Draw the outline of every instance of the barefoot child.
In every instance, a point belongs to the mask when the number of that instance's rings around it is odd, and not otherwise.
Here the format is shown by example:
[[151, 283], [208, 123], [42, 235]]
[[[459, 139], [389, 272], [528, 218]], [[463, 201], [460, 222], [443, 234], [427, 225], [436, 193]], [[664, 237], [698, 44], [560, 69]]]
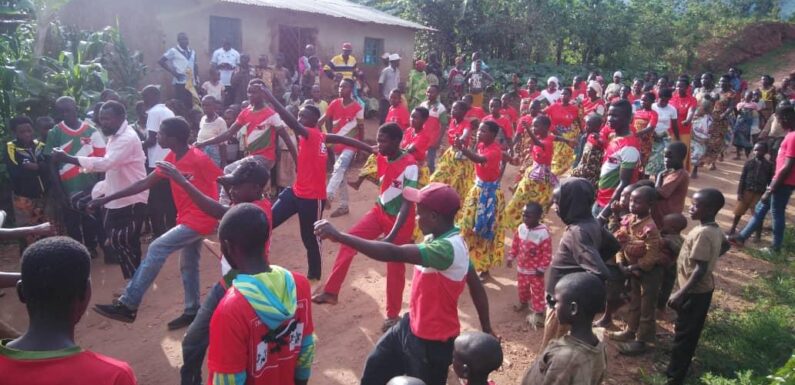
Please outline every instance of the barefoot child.
[[672, 345], [670, 362], [665, 373], [669, 385], [682, 385], [685, 379], [710, 307], [714, 286], [713, 271], [718, 258], [728, 249], [722, 244], [726, 241], [723, 233], [715, 220], [716, 216], [725, 203], [723, 195], [718, 189], [706, 188], [695, 193], [689, 212], [691, 219], [701, 223], [689, 232], [679, 254], [677, 264], [677, 280], [679, 289], [669, 298], [668, 305], [678, 313], [674, 328], [675, 335]]
[[485, 278], [490, 268], [501, 265], [504, 253], [503, 219], [504, 205], [503, 193], [500, 189], [501, 164], [503, 159], [508, 159], [496, 140], [501, 128], [495, 121], [484, 121], [479, 127], [477, 133], [477, 153], [465, 147], [464, 142], [460, 139], [456, 139], [454, 147], [475, 164], [475, 183], [470, 190], [464, 201], [460, 224], [462, 235], [469, 247], [471, 259], [477, 271], [481, 272], [481, 277]]
[[663, 219], [663, 224], [660, 230], [661, 236], [661, 241], [660, 258], [664, 271], [662, 283], [657, 303], [658, 314], [664, 314], [667, 306], [667, 302], [673, 289], [676, 279], [676, 261], [684, 241], [681, 233], [687, 227], [688, 223], [686, 217], [680, 213], [667, 214]]
[[747, 160], [744, 166], [739, 180], [737, 200], [738, 203], [734, 211], [734, 219], [728, 235], [734, 234], [741, 218], [747, 212], [749, 208], [753, 209], [772, 180], [774, 172], [774, 165], [765, 157], [767, 153], [767, 142], [759, 142], [754, 145], [754, 158]]
[[453, 367], [454, 371], [460, 380], [463, 380], [462, 385], [494, 385], [496, 384], [488, 379], [489, 374], [495, 371], [502, 365], [503, 359], [503, 352], [498, 339], [489, 334], [481, 332], [467, 332], [457, 337], [454, 342], [453, 359]]
[[591, 324], [595, 315], [603, 310], [605, 299], [605, 288], [601, 280], [594, 275], [584, 272], [577, 272], [566, 275], [555, 285], [554, 310], [562, 325], [570, 325], [571, 331], [564, 336], [551, 342], [537, 358], [533, 364], [525, 373], [521, 385], [598, 385], [602, 383], [607, 365], [606, 345], [592, 332]]
[[544, 280], [544, 274], [550, 262], [552, 250], [550, 233], [546, 225], [540, 224], [540, 220], [543, 214], [543, 207], [536, 202], [530, 202], [524, 207], [523, 222], [515, 232], [510, 250], [507, 256], [507, 263], [508, 267], [512, 266], [513, 261], [517, 261], [517, 280], [519, 304], [514, 306], [514, 310], [518, 312], [526, 311], [529, 307], [532, 312], [532, 317], [527, 317], [533, 327], [543, 326], [545, 305]]
[[629, 316], [628, 314], [627, 327], [624, 331], [608, 334], [611, 339], [630, 343], [618, 345], [619, 350], [622, 354], [633, 355], [644, 353], [647, 349], [649, 344], [654, 342], [656, 334], [655, 312], [657, 297], [661, 284], [663, 270], [659, 263], [660, 234], [650, 214], [651, 208], [656, 199], [656, 193], [653, 188], [645, 187], [636, 188], [631, 194], [629, 208], [631, 212], [622, 219], [621, 227], [615, 234], [622, 246], [622, 250], [619, 254], [619, 266], [625, 276], [629, 277], [631, 286]]

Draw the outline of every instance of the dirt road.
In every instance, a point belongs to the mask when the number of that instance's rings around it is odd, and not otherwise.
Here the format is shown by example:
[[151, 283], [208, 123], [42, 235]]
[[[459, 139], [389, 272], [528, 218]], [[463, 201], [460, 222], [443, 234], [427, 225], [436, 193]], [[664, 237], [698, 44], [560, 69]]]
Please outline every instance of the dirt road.
[[[126, 324], [106, 319], [89, 310], [77, 328], [77, 340], [82, 347], [121, 359], [131, 364], [141, 384], [161, 385], [178, 383], [181, 360], [180, 342], [185, 330], [170, 332], [166, 330], [166, 323], [180, 314], [182, 307], [182, 285], [179, 276], [178, 255], [172, 255], [144, 299], [134, 324]], [[315, 384], [356, 385], [366, 357], [381, 334], [379, 329], [384, 316], [385, 292], [385, 266], [359, 255], [355, 259], [336, 306], [315, 306], [313, 310], [318, 344], [311, 382]], [[505, 360], [502, 369], [492, 377], [499, 384], [517, 384], [524, 370], [535, 357], [543, 331], [530, 329], [522, 316], [510, 309], [516, 298], [515, 271], [505, 268], [492, 269], [493, 279], [486, 283], [493, 326], [502, 337]], [[769, 268], [766, 264], [737, 252], [732, 252], [719, 261], [716, 306], [725, 307], [744, 306], [738, 295], [744, 284]], [[306, 261], [298, 230], [297, 216], [275, 230], [271, 258], [272, 263], [302, 272], [306, 271]], [[691, 194], [705, 185], [723, 190], [728, 203], [721, 213], [719, 219], [723, 228], [729, 228], [741, 166], [738, 161], [720, 164], [718, 171], [705, 172], [690, 185]], [[651, 372], [651, 354], [643, 358], [628, 359], [621, 357], [610, 347], [608, 384], [637, 383], [638, 372]], [[109, 303], [113, 292], [122, 287], [123, 283], [118, 266], [105, 266], [100, 259], [92, 264], [93, 303]], [[351, 215], [333, 219], [334, 223], [342, 229], [348, 228], [373, 205], [376, 187], [366, 183], [360, 191], [352, 193]], [[0, 299], [0, 318], [23, 330], [27, 322], [25, 310], [11, 290], [6, 290], [6, 295]], [[218, 261], [208, 253], [204, 253], [201, 263], [201, 279], [203, 294], [215, 283], [220, 271]], [[479, 329], [478, 319], [466, 290], [460, 301], [460, 315], [463, 330]], [[328, 274], [339, 246], [326, 241], [322, 246], [324, 275]], [[0, 259], [0, 270], [19, 271], [16, 253], [6, 248]], [[557, 239], [561, 231], [560, 222], [552, 216], [546, 219]], [[404, 295], [404, 311], [408, 308], [411, 269], [407, 269], [407, 283]], [[795, 212], [791, 204], [788, 214], [792, 224]], [[670, 323], [660, 322], [662, 329], [670, 330]], [[452, 372], [448, 384], [456, 384], [457, 380]]]

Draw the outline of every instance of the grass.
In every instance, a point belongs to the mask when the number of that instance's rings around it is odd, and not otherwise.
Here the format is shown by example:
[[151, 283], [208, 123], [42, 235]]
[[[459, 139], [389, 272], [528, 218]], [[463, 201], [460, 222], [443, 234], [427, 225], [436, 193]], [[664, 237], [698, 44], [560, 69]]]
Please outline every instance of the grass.
[[763, 55], [739, 65], [743, 72], [743, 78], [751, 82], [757, 82], [761, 76], [765, 74], [772, 74], [784, 68], [790, 68], [790, 63], [787, 59], [788, 55], [795, 49], [795, 41], [787, 41], [780, 47], [768, 52]]

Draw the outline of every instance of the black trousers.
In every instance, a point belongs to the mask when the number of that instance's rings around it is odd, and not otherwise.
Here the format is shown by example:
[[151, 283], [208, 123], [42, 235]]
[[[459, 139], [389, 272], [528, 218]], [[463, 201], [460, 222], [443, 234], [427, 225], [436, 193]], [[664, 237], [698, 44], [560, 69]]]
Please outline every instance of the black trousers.
[[667, 307], [667, 302], [670, 296], [675, 285], [676, 277], [676, 262], [672, 262], [669, 266], [663, 267], [664, 271], [661, 288], [658, 297], [657, 308], [663, 310]]
[[708, 293], [690, 294], [686, 295], [681, 309], [677, 310], [677, 318], [674, 328], [675, 333], [671, 353], [670, 362], [666, 371], [667, 385], [679, 385], [683, 384], [696, 349], [701, 333], [703, 329], [710, 306], [713, 292]]
[[382, 125], [385, 123], [386, 116], [387, 116], [390, 105], [389, 101], [386, 99], [380, 99], [379, 102], [379, 124]]
[[193, 109], [193, 97], [191, 93], [185, 88], [185, 84], [174, 84], [175, 99], [179, 100], [187, 110]]
[[175, 226], [176, 226], [176, 208], [173, 199], [169, 180], [165, 179], [158, 181], [150, 190], [148, 200], [149, 217], [151, 222], [154, 237], [158, 237]]
[[454, 338], [444, 341], [433, 341], [422, 339], [414, 335], [410, 328], [409, 314], [407, 312], [398, 323], [391, 328], [381, 337], [376, 346], [367, 359], [360, 385], [384, 385], [394, 376], [406, 375], [419, 378], [429, 385], [446, 385], [448, 369], [452, 362]]
[[100, 220], [94, 217], [70, 208], [65, 208], [63, 212], [63, 222], [67, 235], [77, 241], [82, 243], [90, 250], [94, 250], [98, 246], [104, 244], [104, 232], [101, 226]]
[[307, 252], [308, 268], [308, 273], [307, 277], [310, 279], [320, 279], [321, 275], [321, 265], [320, 242], [314, 233], [314, 223], [318, 220], [322, 219], [322, 213], [324, 206], [324, 201], [317, 199], [304, 199], [295, 196], [292, 188], [285, 188], [279, 195], [273, 207], [273, 222], [272, 227], [275, 229], [294, 215], [298, 213], [301, 238]]
[[119, 260], [123, 275], [125, 279], [131, 279], [137, 268], [140, 264], [142, 255], [140, 239], [140, 234], [143, 222], [146, 216], [147, 208], [145, 204], [141, 203], [135, 204], [115, 209], [106, 209], [104, 220], [104, 224], [109, 244]]

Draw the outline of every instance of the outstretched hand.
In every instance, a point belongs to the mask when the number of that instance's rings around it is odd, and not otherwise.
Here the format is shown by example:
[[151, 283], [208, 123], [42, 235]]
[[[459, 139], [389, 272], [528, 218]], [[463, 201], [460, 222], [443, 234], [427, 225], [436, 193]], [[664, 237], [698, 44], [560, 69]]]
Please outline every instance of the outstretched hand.
[[160, 172], [161, 172], [170, 179], [177, 183], [183, 183], [187, 181], [184, 176], [172, 163], [164, 161], [157, 161], [156, 166]]
[[333, 242], [339, 242], [341, 234], [328, 220], [321, 220], [314, 223], [314, 231], [315, 235], [321, 239], [327, 239]]

